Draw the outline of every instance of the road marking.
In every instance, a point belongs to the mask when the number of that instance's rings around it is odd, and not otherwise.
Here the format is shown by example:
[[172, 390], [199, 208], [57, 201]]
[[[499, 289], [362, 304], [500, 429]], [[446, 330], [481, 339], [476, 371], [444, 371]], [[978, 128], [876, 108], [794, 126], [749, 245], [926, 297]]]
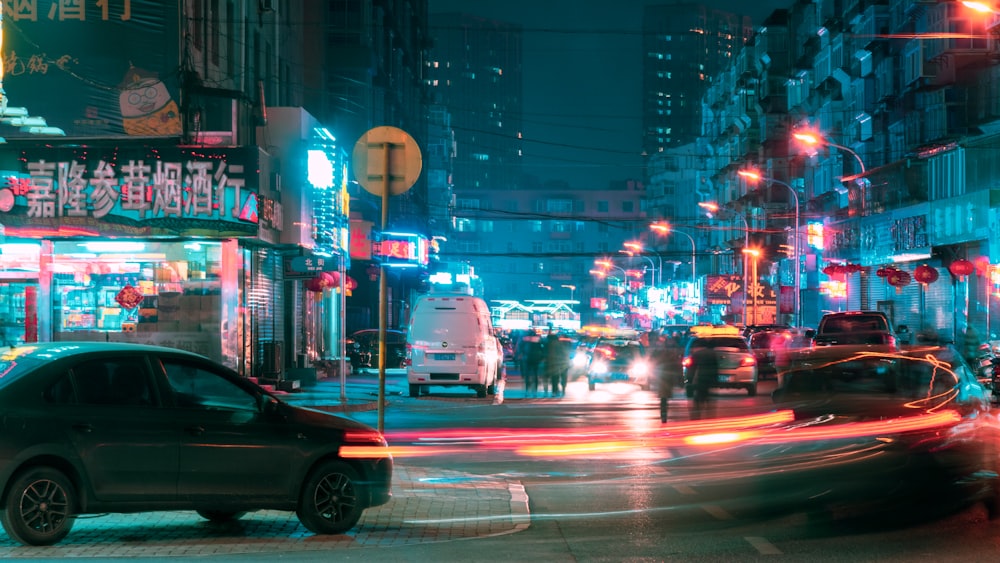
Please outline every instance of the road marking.
[[704, 510], [711, 515], [720, 520], [731, 520], [734, 518], [727, 511], [720, 507], [716, 505], [702, 505], [703, 510]]
[[762, 555], [781, 555], [783, 552], [766, 539], [762, 537], [745, 537], [744, 539]]
[[675, 490], [676, 490], [682, 494], [687, 495], [692, 495], [697, 494], [695, 490], [689, 486], [681, 484], [677, 485], [674, 485]]

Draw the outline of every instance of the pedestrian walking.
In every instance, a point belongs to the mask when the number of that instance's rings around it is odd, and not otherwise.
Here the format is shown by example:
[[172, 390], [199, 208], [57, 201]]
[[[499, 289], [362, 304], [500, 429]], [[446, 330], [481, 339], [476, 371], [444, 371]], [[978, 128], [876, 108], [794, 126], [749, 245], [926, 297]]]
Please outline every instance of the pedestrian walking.
[[659, 399], [661, 423], [666, 423], [668, 418], [669, 401], [673, 394], [681, 369], [682, 352], [678, 342], [668, 334], [663, 334], [656, 344], [653, 354], [653, 360], [657, 375], [657, 390]]
[[570, 364], [570, 351], [569, 342], [562, 340], [555, 332], [550, 332], [545, 343], [545, 379], [551, 386], [552, 396], [564, 396]]
[[691, 354], [693, 374], [694, 393], [692, 398], [691, 419], [707, 418], [710, 414], [710, 390], [716, 385], [718, 380], [719, 364], [718, 357], [715, 350], [708, 346], [700, 346], [693, 349]]
[[531, 334], [524, 337], [519, 344], [518, 351], [520, 358], [519, 368], [522, 376], [526, 396], [533, 397], [537, 395], [541, 365], [544, 358], [544, 348], [542, 343], [540, 337], [534, 334]]

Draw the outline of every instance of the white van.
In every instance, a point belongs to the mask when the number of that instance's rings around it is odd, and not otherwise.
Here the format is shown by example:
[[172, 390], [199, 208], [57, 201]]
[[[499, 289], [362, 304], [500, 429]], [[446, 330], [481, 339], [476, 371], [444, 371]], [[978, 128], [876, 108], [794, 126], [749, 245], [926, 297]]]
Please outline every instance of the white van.
[[407, 335], [406, 358], [409, 395], [413, 397], [427, 393], [429, 386], [463, 386], [475, 390], [479, 398], [496, 392], [499, 374], [498, 367], [502, 361], [502, 351], [494, 334], [489, 308], [483, 299], [468, 294], [432, 293], [418, 298], [412, 309]]

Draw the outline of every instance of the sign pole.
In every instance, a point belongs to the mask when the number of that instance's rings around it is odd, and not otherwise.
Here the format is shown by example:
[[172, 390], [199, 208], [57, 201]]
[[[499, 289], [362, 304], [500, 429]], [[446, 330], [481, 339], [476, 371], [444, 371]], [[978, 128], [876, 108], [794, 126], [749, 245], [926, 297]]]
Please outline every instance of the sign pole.
[[[387, 270], [384, 258], [380, 253], [379, 319], [378, 372], [379, 387], [378, 392], [378, 424], [377, 428], [380, 433], [384, 431], [385, 400], [385, 389], [386, 379], [385, 368], [387, 320]], [[384, 187], [381, 193], [381, 223], [379, 244], [381, 244], [382, 233], [386, 231], [388, 223], [390, 168], [390, 142], [385, 142], [382, 147], [383, 151], [384, 170], [383, 168]]]
[[[380, 196], [381, 212], [380, 239], [388, 227], [389, 203], [391, 195], [399, 195], [410, 189], [418, 178], [422, 168], [422, 156], [415, 140], [403, 130], [389, 126], [380, 126], [369, 130], [355, 144], [353, 155], [354, 172], [358, 181], [365, 190], [374, 195]], [[385, 372], [386, 340], [388, 317], [388, 295], [387, 268], [381, 248], [383, 241], [379, 240], [379, 318], [378, 339], [378, 431], [383, 433], [386, 401], [385, 396], [386, 376]]]

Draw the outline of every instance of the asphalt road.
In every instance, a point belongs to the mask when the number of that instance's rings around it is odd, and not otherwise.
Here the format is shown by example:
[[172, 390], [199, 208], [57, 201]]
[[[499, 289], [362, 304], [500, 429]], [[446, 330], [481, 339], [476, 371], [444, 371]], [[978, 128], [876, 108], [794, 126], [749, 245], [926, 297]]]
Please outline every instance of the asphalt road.
[[[800, 510], [770, 507], [782, 491], [758, 488], [739, 464], [699, 463], [688, 450], [658, 442], [665, 428], [681, 428], [691, 423], [687, 402], [679, 392], [672, 401], [669, 425], [660, 425], [656, 395], [623, 386], [587, 392], [585, 383], [572, 384], [563, 398], [525, 398], [513, 376], [501, 398], [477, 399], [473, 392], [436, 390], [426, 397], [393, 396], [385, 415], [385, 428], [402, 472], [393, 505], [365, 520], [357, 532], [331, 538], [313, 537], [299, 527], [292, 516], [266, 514], [240, 527], [219, 530], [184, 521], [161, 530], [147, 521], [119, 521], [117, 531], [104, 535], [71, 537], [72, 542], [52, 548], [0, 547], [4, 559], [59, 560], [84, 558], [89, 560], [254, 561], [290, 560], [439, 561], [745, 561], [777, 558], [798, 561], [993, 561], [1000, 538], [1000, 524], [988, 519], [984, 504], [954, 506], [923, 500], [866, 514], [822, 514], [819, 518]], [[737, 391], [721, 391], [714, 396], [717, 417], [748, 416], [773, 410], [766, 382], [756, 398]], [[360, 411], [347, 416], [374, 425], [376, 411]], [[397, 373], [388, 375], [390, 388], [401, 384]]]

